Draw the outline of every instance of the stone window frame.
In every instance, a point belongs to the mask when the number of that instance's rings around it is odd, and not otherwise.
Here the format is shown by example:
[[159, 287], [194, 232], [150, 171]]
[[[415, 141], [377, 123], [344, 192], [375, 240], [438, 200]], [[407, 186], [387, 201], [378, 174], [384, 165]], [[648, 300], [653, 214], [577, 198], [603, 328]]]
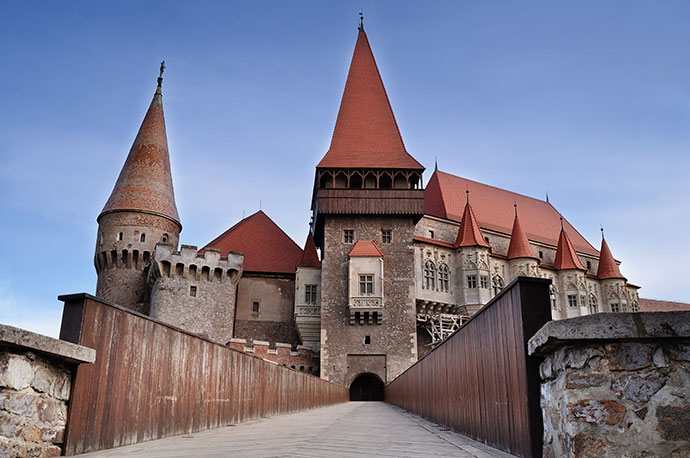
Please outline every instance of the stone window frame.
[[374, 273], [360, 273], [359, 276], [359, 291], [361, 296], [368, 295], [374, 295]]
[[189, 296], [192, 297], [197, 297], [198, 295], [198, 287], [195, 285], [190, 285], [189, 292]]
[[499, 294], [504, 288], [505, 287], [505, 283], [503, 279], [500, 275], [497, 274], [492, 277], [492, 287], [494, 291], [495, 296]]
[[443, 292], [449, 292], [449, 277], [450, 277], [449, 273], [450, 271], [448, 265], [444, 263], [440, 263], [438, 270], [438, 282], [439, 290]]
[[567, 294], [567, 301], [568, 307], [574, 308], [579, 306], [578, 301], [578, 295], [576, 294]]
[[252, 301], [252, 313], [259, 313], [260, 307], [260, 301]]
[[477, 275], [475, 274], [471, 274], [466, 276], [467, 286], [468, 289], [477, 289], [478, 287], [478, 282]]
[[621, 303], [617, 302], [613, 301], [615, 302], [610, 302], [609, 307], [610, 305], [611, 312], [617, 313], [621, 311], [620, 304]]
[[310, 304], [316, 304], [317, 302], [317, 286], [319, 285], [313, 284], [306, 284], [305, 287], [305, 303]]
[[381, 232], [381, 239], [383, 244], [391, 244], [392, 242], [392, 230], [388, 229], [382, 229]]
[[436, 289], [436, 280], [437, 270], [435, 265], [433, 261], [427, 260], [424, 266], [424, 281], [423, 285], [427, 289]]
[[343, 242], [347, 244], [351, 244], [354, 243], [355, 239], [355, 233], [354, 229], [344, 229], [343, 232]]
[[596, 295], [592, 293], [590, 293], [588, 299], [588, 309], [590, 314], [598, 313], [598, 303]]
[[480, 275], [480, 287], [483, 289], [488, 289], [488, 276], [484, 275]]

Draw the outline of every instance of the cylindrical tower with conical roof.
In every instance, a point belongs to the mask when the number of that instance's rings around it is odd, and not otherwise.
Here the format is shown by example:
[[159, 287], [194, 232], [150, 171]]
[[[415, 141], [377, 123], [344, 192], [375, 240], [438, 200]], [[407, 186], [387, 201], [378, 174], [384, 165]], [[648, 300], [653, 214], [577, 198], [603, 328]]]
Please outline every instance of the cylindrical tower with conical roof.
[[112, 192], [97, 220], [99, 224], [94, 261], [98, 277], [96, 295], [105, 300], [142, 313], [148, 313], [148, 303], [144, 270], [150, 261], [155, 245], [160, 242], [170, 244], [177, 248], [180, 234], [182, 228], [175, 203], [162, 100], [162, 73], [165, 66], [161, 65], [161, 72], [155, 94]]

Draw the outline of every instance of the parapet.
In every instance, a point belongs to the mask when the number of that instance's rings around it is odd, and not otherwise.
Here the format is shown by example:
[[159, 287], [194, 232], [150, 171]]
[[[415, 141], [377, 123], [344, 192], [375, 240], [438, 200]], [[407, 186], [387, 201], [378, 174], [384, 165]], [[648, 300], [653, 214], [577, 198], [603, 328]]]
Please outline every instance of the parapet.
[[236, 252], [229, 252], [228, 256], [222, 257], [220, 250], [208, 248], [201, 254], [196, 246], [182, 244], [180, 250], [176, 251], [174, 245], [158, 243], [155, 247], [152, 260], [153, 269], [150, 270], [156, 278], [161, 277], [183, 278], [193, 280], [224, 281], [227, 277], [234, 285], [238, 282], [243, 270], [244, 254]]

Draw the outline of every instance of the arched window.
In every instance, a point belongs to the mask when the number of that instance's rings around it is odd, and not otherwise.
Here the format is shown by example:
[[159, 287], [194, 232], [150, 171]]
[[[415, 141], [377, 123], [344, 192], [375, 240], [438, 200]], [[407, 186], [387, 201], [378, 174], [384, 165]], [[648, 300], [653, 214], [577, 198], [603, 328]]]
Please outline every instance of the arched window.
[[589, 313], [592, 314], [597, 313], [597, 299], [595, 295], [591, 293], [589, 296]]
[[435, 289], [436, 271], [435, 264], [431, 261], [427, 261], [425, 265], [424, 271], [425, 285], [427, 289]]
[[638, 302], [634, 301], [631, 304], [631, 311], [634, 312], [638, 312], [640, 311]]
[[498, 295], [501, 292], [504, 287], [504, 282], [502, 278], [498, 275], [495, 275], [492, 280], [492, 284], [494, 293], [494, 295]]
[[449, 270], [447, 264], [440, 264], [438, 271], [438, 275], [439, 287], [441, 291], [445, 292], [449, 292]]
[[555, 288], [553, 284], [549, 285], [549, 293], [551, 305], [552, 309], [556, 310], [557, 308], [557, 304], [556, 300], [557, 298]]
[[140, 242], [145, 242], [146, 240], [146, 235], [147, 234], [143, 233], [140, 236]]

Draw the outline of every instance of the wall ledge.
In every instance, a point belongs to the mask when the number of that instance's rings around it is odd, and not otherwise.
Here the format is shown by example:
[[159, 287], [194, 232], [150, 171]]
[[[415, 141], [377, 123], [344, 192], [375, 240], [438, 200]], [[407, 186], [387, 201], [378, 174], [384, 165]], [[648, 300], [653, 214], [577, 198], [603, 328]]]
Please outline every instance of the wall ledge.
[[26, 330], [3, 324], [0, 324], [0, 346], [9, 347], [33, 351], [49, 356], [58, 358], [66, 361], [70, 363], [94, 363], [97, 352], [93, 349], [89, 348], [39, 334]]
[[612, 313], [602, 313], [548, 322], [528, 341], [528, 350], [530, 355], [543, 355], [562, 345], [590, 341], [608, 341], [657, 339], [685, 339], [690, 338], [690, 311], [675, 311], [670, 312]]

